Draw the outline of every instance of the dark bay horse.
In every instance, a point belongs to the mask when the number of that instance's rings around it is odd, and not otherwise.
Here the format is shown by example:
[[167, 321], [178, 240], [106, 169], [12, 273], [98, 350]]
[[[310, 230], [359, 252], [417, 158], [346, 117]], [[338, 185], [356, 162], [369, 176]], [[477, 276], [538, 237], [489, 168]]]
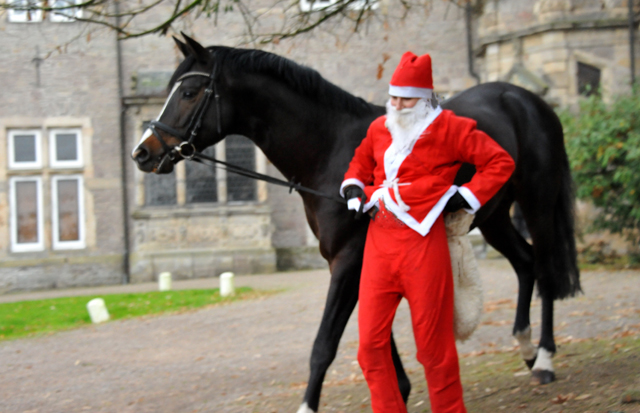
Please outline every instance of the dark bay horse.
[[[353, 96], [325, 80], [315, 71], [273, 54], [261, 51], [219, 47], [205, 48], [185, 35], [186, 43], [176, 40], [185, 57], [172, 77], [169, 87], [171, 93], [153, 131], [147, 130], [131, 155], [144, 172], [168, 173], [182, 157], [172, 149], [188, 138], [199, 152], [232, 134], [243, 135], [251, 139], [288, 180], [293, 177], [304, 186], [330, 194], [337, 194], [341, 181], [356, 148], [364, 137], [370, 123], [385, 112], [383, 107], [373, 105]], [[574, 236], [572, 185], [561, 125], [553, 110], [537, 96], [521, 88], [505, 83], [487, 83], [468, 90], [441, 105], [459, 115], [476, 119], [478, 126], [510, 153], [517, 165], [515, 172], [498, 194], [477, 213], [474, 225], [480, 228], [487, 242], [508, 258], [517, 274], [519, 291], [513, 334], [519, 340], [522, 356], [538, 381], [548, 383], [555, 379], [551, 358], [556, 350], [553, 332], [553, 300], [572, 296], [580, 291]], [[319, 240], [321, 253], [330, 265], [331, 281], [323, 316], [311, 355], [309, 381], [299, 413], [317, 412], [323, 379], [336, 354], [340, 338], [358, 299], [358, 288], [368, 217], [358, 220], [343, 204], [301, 192], [309, 225]], [[535, 282], [542, 300], [541, 338], [537, 348], [531, 343], [530, 308]], [[512, 225], [509, 212], [515, 200], [520, 206], [532, 239], [531, 246]], [[410, 384], [392, 339], [392, 350], [401, 392], [406, 403], [410, 390]], [[464, 164], [456, 180], [458, 185], [469, 180], [474, 172], [473, 167]]]

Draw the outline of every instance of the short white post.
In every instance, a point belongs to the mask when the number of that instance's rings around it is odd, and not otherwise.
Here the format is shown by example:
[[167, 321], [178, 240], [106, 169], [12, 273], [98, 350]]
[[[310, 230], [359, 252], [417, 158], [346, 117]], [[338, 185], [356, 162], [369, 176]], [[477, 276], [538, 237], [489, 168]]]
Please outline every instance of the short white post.
[[99, 323], [107, 321], [111, 318], [110, 317], [104, 301], [102, 298], [95, 298], [87, 303], [87, 309], [89, 313], [91, 319], [93, 323]]
[[225, 297], [230, 296], [235, 294], [234, 283], [234, 274], [231, 272], [225, 272], [220, 275], [220, 296]]
[[172, 277], [170, 272], [163, 272], [159, 274], [158, 282], [159, 286], [159, 291], [167, 291], [171, 290], [172, 286]]

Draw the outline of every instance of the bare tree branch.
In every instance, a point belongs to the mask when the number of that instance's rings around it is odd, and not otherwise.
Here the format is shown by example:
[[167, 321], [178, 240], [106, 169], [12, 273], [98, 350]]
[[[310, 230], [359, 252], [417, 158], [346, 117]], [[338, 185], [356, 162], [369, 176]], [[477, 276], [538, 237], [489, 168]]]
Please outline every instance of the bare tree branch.
[[[350, 20], [353, 25], [353, 32], [358, 32], [364, 24], [373, 18], [381, 17], [379, 9], [383, 2], [397, 4], [403, 12], [398, 18], [404, 19], [412, 7], [429, 7], [434, 0], [331, 0], [325, 5], [318, 7], [317, 0], [310, 0], [305, 3], [311, 11], [303, 11], [301, 0], [267, 0], [263, 1], [229, 0], [144, 0], [133, 2], [127, 2], [120, 0], [70, 0], [62, 5], [51, 1], [19, 0], [0, 0], [0, 11], [5, 10], [50, 13], [55, 13], [77, 21], [107, 27], [117, 32], [119, 39], [136, 38], [156, 33], [165, 35], [178, 21], [187, 22], [191, 19], [213, 18], [214, 24], [218, 24], [221, 13], [240, 13], [245, 27], [245, 33], [241, 43], [257, 46], [272, 43], [313, 31], [331, 21]], [[142, 18], [149, 15], [157, 17], [156, 22], [150, 28], [147, 22], [142, 23]], [[446, 0], [461, 8], [472, 0]], [[269, 16], [275, 14], [283, 16], [282, 23]], [[263, 21], [268, 21], [267, 28], [262, 32]], [[114, 6], [117, 1], [119, 3], [118, 12]], [[82, 15], [74, 12], [82, 9]]]

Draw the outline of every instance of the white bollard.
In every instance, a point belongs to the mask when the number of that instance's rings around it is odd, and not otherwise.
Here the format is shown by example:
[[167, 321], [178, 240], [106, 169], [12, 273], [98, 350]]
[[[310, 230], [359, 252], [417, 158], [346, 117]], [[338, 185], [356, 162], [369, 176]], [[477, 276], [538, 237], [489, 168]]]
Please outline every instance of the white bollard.
[[225, 272], [220, 275], [220, 296], [225, 297], [230, 296], [235, 294], [234, 283], [234, 274], [231, 272]]
[[102, 298], [95, 298], [87, 303], [87, 309], [89, 313], [91, 319], [93, 323], [99, 323], [107, 321], [111, 318], [110, 317], [104, 301]]
[[172, 286], [172, 277], [170, 272], [163, 272], [159, 274], [158, 282], [159, 286], [159, 291], [167, 291], [171, 290]]

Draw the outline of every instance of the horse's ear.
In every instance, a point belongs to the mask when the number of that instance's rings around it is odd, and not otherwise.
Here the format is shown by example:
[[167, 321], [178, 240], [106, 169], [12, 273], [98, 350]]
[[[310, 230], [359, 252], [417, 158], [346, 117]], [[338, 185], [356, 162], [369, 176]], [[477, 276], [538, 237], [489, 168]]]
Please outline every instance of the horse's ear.
[[174, 36], [172, 36], [174, 41], [186, 59], [191, 53], [187, 45]]
[[204, 63], [208, 62], [211, 56], [209, 52], [199, 43], [195, 40], [185, 34], [185, 33], [181, 32], [182, 36], [186, 41], [186, 45], [191, 54], [196, 58], [199, 62]]

